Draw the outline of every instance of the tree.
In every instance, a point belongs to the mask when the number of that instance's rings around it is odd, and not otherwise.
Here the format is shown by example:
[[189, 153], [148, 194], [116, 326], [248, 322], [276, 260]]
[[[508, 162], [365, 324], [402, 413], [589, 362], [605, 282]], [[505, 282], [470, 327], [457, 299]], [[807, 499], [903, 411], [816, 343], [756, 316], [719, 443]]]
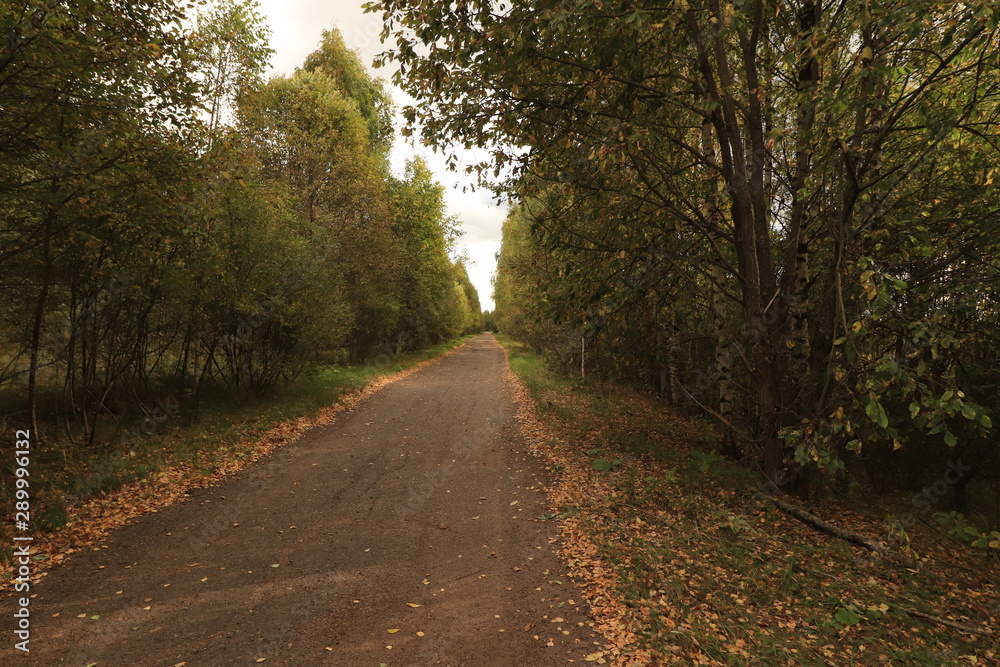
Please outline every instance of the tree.
[[240, 129], [261, 162], [263, 177], [280, 185], [288, 192], [299, 222], [297, 232], [325, 255], [324, 261], [328, 271], [340, 275], [342, 289], [334, 296], [349, 304], [353, 322], [350, 343], [357, 356], [367, 353], [392, 328], [399, 311], [395, 266], [401, 260], [391, 226], [387, 201], [377, 156], [371, 153], [366, 125], [353, 100], [344, 96], [336, 82], [322, 71], [300, 70], [290, 77], [274, 77], [260, 93], [242, 106]]
[[102, 215], [103, 199], [117, 187], [133, 187], [145, 161], [195, 123], [196, 84], [191, 76], [190, 53], [181, 35], [184, 11], [174, 3], [154, 0], [137, 5], [76, 6], [59, 3], [35, 7], [22, 3], [5, 3], [0, 12], [0, 27], [8, 38], [0, 53], [0, 205], [6, 212], [2, 233], [4, 270], [1, 280], [15, 305], [8, 313], [27, 326], [19, 338], [28, 354], [27, 383], [29, 424], [37, 434], [37, 387], [47, 315], [64, 297], [57, 273], [64, 249], [86, 233], [86, 224]]
[[371, 76], [357, 54], [348, 49], [339, 29], [324, 30], [318, 49], [308, 56], [303, 65], [303, 71], [321, 72], [333, 80], [342, 94], [356, 102], [360, 114], [365, 120], [372, 149], [379, 156], [386, 160], [393, 141], [392, 117], [394, 112], [392, 101], [381, 80]]
[[209, 115], [207, 122], [209, 135], [213, 134], [227, 121], [232, 120], [240, 99], [260, 86], [270, 58], [275, 51], [268, 46], [269, 31], [263, 18], [259, 13], [259, 5], [256, 1], [221, 0], [199, 16], [194, 46], [197, 71], [201, 79]]
[[[565, 247], [590, 248], [593, 259], [571, 277], [558, 302], [547, 292], [547, 302], [586, 317], [573, 290], [602, 274], [627, 275], [626, 267], [651, 266], [676, 272], [694, 291], [659, 290], [654, 281], [638, 281], [647, 294], [673, 300], [667, 307], [686, 316], [701, 307], [714, 313], [716, 340], [728, 335], [746, 371], [747, 388], [738, 398], [745, 413], [742, 443], [776, 486], [798, 480], [802, 463], [817, 462], [833, 470], [842, 465], [854, 422], [835, 409], [846, 405], [856, 418], [872, 422], [872, 438], [894, 442], [876, 390], [857, 391], [875, 381], [867, 361], [883, 349], [866, 336], [866, 322], [884, 319], [893, 288], [907, 292], [910, 283], [886, 264], [884, 233], [919, 225], [924, 212], [910, 204], [914, 195], [935, 203], [937, 217], [966, 221], [971, 211], [948, 195], [951, 146], [995, 153], [997, 17], [989, 3], [950, 4], [877, 2], [833, 7], [805, 0], [790, 6], [759, 0], [734, 6], [709, 0], [654, 7], [622, 7], [580, 0], [500, 6], [489, 2], [466, 2], [453, 6], [406, 0], [385, 0], [368, 5], [381, 13], [398, 48], [384, 57], [399, 62], [397, 80], [421, 105], [403, 110], [410, 123], [420, 122], [424, 139], [451, 151], [473, 145], [489, 149], [495, 174], [512, 174], [495, 187], [517, 188], [524, 199], [542, 193], [570, 216], [549, 216], [549, 238]], [[616, 230], [615, 216], [579, 214], [580, 201], [604, 202], [635, 224]], [[950, 409], [937, 407], [929, 424], [941, 429]], [[896, 334], [895, 356], [908, 365], [903, 337]], [[943, 267], [933, 282], [942, 286], [949, 270]], [[816, 441], [815, 431], [836, 433]], [[609, 254], [622, 253], [617, 267]]]
[[451, 327], [441, 325], [441, 313], [454, 285], [454, 272], [449, 255], [458, 232], [455, 221], [446, 216], [443, 187], [433, 179], [433, 175], [422, 158], [413, 158], [407, 162], [403, 179], [390, 178], [389, 189], [394, 231], [402, 244], [403, 264], [401, 277], [404, 308], [397, 327], [397, 348], [416, 347], [448, 338]]

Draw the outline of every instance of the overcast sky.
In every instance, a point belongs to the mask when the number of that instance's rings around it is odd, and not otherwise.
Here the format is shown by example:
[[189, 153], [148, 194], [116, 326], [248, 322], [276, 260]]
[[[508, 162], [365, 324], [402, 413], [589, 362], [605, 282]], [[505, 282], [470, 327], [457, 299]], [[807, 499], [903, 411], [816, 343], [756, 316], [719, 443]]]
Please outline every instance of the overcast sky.
[[[364, 13], [361, 6], [364, 0], [259, 0], [262, 14], [266, 17], [272, 32], [271, 46], [276, 52], [272, 60], [273, 72], [291, 74], [317, 46], [323, 30], [335, 26], [340, 29], [348, 46], [359, 51], [364, 62], [375, 75], [390, 80], [390, 74], [386, 69], [370, 69], [375, 56], [386, 48], [379, 41], [382, 24], [379, 15]], [[472, 181], [462, 173], [448, 172], [439, 154], [435, 155], [429, 147], [412, 147], [398, 136], [392, 156], [392, 165], [397, 174], [401, 174], [407, 157], [417, 154], [422, 155], [446, 190], [446, 201], [449, 214], [457, 216], [465, 233], [459, 241], [469, 257], [468, 269], [470, 277], [478, 292], [483, 310], [493, 310], [491, 277], [495, 269], [495, 253], [499, 250], [501, 225], [507, 209], [495, 205], [488, 191], [462, 192]], [[413, 102], [401, 90], [391, 87], [393, 97], [399, 107]]]

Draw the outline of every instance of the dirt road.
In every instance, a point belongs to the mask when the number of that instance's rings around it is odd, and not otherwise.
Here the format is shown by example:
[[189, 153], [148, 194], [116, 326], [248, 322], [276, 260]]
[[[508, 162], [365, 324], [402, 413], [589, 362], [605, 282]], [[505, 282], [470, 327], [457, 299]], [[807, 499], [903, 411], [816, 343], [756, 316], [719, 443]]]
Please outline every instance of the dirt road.
[[187, 500], [118, 530], [102, 548], [77, 555], [33, 588], [30, 656], [15, 655], [11, 597], [3, 600], [6, 640], [0, 650], [0, 663], [80, 666], [201, 665], [452, 665], [530, 667], [578, 662], [596, 647], [579, 593], [553, 555], [558, 525], [538, 518], [547, 511], [544, 493], [545, 471], [518, 437], [512, 394], [504, 383], [505, 355], [489, 335], [480, 335], [436, 363], [386, 387], [348, 413], [219, 486], [197, 491]]

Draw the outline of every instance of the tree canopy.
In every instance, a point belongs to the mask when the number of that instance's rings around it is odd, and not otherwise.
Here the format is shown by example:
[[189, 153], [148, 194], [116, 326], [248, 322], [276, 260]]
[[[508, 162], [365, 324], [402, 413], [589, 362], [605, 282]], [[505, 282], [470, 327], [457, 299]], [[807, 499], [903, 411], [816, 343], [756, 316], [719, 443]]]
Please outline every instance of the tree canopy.
[[[490, 151], [478, 168], [495, 189], [517, 192], [521, 205], [509, 221], [497, 281], [498, 321], [585, 373], [588, 363], [617, 378], [658, 388], [670, 401], [700, 410], [719, 421], [726, 452], [756, 461], [773, 484], [793, 489], [818, 469], [842, 479], [848, 467], [859, 474], [883, 475], [889, 460], [901, 478], [910, 467], [895, 451], [908, 451], [913, 461], [964, 457], [982, 464], [997, 457], [991, 434], [999, 365], [983, 343], [996, 335], [996, 191], [994, 182], [1000, 90], [996, 13], [992, 3], [888, 2], [844, 3], [692, 0], [664, 5], [565, 0], [514, 3], [381, 0], [367, 5], [385, 20], [383, 38], [397, 46], [382, 57], [397, 65], [396, 82], [419, 102], [403, 112], [422, 137], [451, 153], [474, 145]], [[542, 327], [562, 326], [562, 336], [539, 336]]]

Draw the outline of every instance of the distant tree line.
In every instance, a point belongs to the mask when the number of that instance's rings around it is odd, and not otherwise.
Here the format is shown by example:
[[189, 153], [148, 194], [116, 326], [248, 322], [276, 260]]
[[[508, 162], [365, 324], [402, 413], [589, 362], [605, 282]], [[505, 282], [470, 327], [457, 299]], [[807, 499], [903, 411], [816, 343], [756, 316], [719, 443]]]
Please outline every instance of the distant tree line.
[[387, 155], [393, 141], [392, 104], [380, 80], [372, 78], [335, 29], [324, 33], [320, 46], [292, 76], [264, 77], [271, 51], [256, 3], [222, 0], [195, 17], [173, 0], [110, 3], [4, 2], [0, 9], [0, 247], [0, 385], [8, 419], [37, 428], [42, 417], [50, 437], [57, 417], [62, 435], [77, 443], [95, 443], [100, 429], [130, 410], [149, 409], [159, 397], [197, 394], [210, 388], [260, 393], [317, 362], [360, 361], [437, 342], [483, 328], [478, 298], [461, 262], [451, 259], [458, 225], [444, 213], [443, 191], [421, 160], [412, 160], [401, 178], [390, 174]]

